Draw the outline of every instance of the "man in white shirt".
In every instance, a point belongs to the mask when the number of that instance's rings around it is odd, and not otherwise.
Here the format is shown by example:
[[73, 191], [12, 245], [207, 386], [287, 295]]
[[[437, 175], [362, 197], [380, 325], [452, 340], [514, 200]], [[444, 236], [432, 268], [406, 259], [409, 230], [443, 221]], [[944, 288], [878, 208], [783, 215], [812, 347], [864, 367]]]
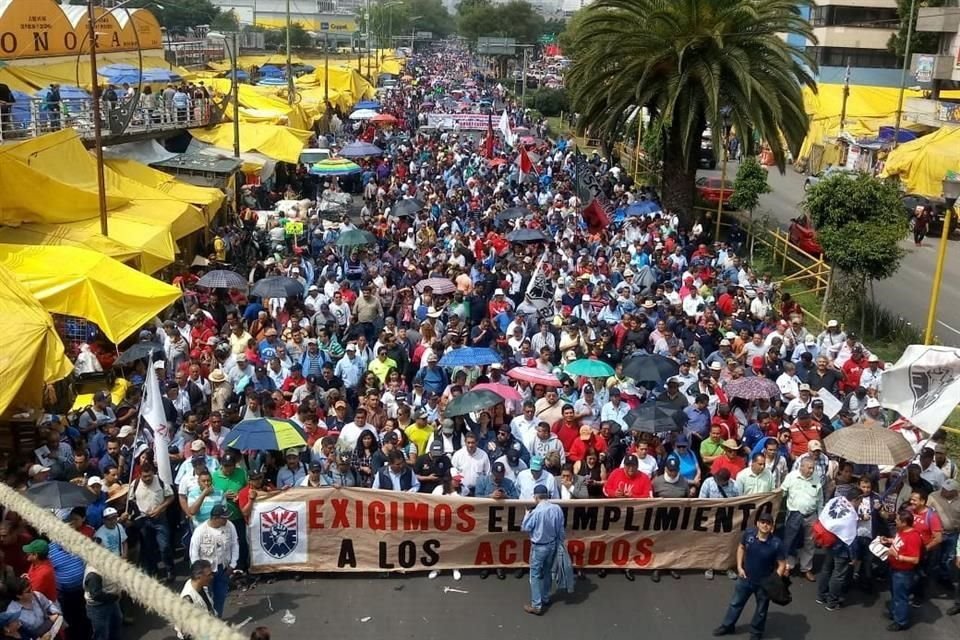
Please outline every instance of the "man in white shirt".
[[512, 435], [524, 445], [529, 450], [536, 435], [536, 428], [540, 420], [535, 414], [535, 404], [532, 400], [524, 401], [522, 413], [513, 418], [510, 424]]
[[616, 387], [612, 387], [609, 391], [610, 400], [602, 406], [600, 418], [601, 422], [606, 421], [613, 421], [621, 425], [622, 429], [626, 430], [630, 427], [624, 422], [624, 418], [629, 411], [629, 406], [621, 400], [621, 391]]
[[530, 462], [530, 468], [519, 472], [517, 476], [516, 482], [519, 493], [520, 500], [533, 500], [533, 491], [536, 486], [543, 486], [547, 488], [549, 495], [551, 499], [560, 499], [559, 489], [556, 482], [556, 478], [551, 474], [543, 471], [543, 458], [534, 455]]
[[486, 453], [477, 448], [477, 436], [472, 433], [467, 433], [464, 437], [464, 447], [455, 452], [450, 460], [452, 464], [463, 476], [462, 483], [469, 491], [473, 492], [480, 477], [489, 475], [491, 470], [490, 459]]
[[354, 421], [345, 425], [341, 430], [337, 443], [337, 448], [342, 451], [353, 452], [363, 431], [369, 431], [376, 436], [376, 431], [370, 424], [366, 423], [367, 412], [365, 408], [360, 407], [355, 411]]
[[871, 354], [868, 358], [868, 367], [862, 371], [860, 379], [860, 386], [869, 389], [879, 390], [880, 382], [883, 372], [879, 365], [879, 357], [875, 354]]
[[799, 378], [796, 374], [796, 366], [791, 362], [784, 363], [784, 372], [777, 378], [776, 383], [780, 391], [783, 402], [788, 403], [799, 397], [799, 389], [801, 382]]
[[215, 571], [211, 587], [214, 609], [218, 617], [222, 617], [229, 586], [229, 579], [237, 565], [240, 551], [236, 528], [229, 520], [229, 508], [225, 505], [215, 505], [211, 511], [210, 519], [196, 528], [192, 535], [190, 545], [190, 557], [191, 563], [201, 560], [207, 560]]

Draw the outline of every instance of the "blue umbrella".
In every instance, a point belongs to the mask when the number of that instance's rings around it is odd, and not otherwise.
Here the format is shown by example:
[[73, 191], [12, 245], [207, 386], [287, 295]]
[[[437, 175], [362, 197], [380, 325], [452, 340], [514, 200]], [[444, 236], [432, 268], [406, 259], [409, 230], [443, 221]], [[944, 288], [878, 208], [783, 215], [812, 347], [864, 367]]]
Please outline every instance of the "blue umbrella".
[[365, 109], [378, 110], [381, 106], [379, 102], [371, 100], [366, 100], [359, 102], [355, 105], [354, 110]]
[[282, 450], [306, 445], [307, 436], [303, 429], [293, 421], [275, 418], [258, 418], [240, 421], [231, 430], [226, 441], [226, 446], [243, 451], [258, 450]]
[[259, 72], [262, 77], [282, 77], [286, 74], [280, 67], [273, 65], [265, 65], [259, 68]]
[[488, 348], [481, 348], [461, 347], [463, 348], [454, 349], [447, 351], [440, 360], [438, 364], [444, 367], [475, 366], [482, 366], [501, 362], [501, 358], [492, 350]]
[[354, 141], [344, 146], [339, 153], [339, 156], [350, 158], [375, 156], [379, 156], [384, 154], [382, 149], [373, 144], [362, 141]]
[[[60, 92], [61, 100], [77, 101], [78, 100], [86, 100], [91, 98], [90, 94], [81, 88], [74, 86], [60, 86]], [[38, 91], [33, 95], [36, 97], [45, 99], [49, 91], [49, 88]]]
[[626, 216], [632, 216], [645, 215], [651, 213], [655, 213], [662, 210], [658, 204], [650, 201], [637, 201], [628, 206], [626, 210]]
[[12, 93], [15, 101], [11, 108], [11, 119], [14, 127], [24, 127], [30, 124], [31, 116], [31, 104], [33, 97], [22, 92], [14, 90]]

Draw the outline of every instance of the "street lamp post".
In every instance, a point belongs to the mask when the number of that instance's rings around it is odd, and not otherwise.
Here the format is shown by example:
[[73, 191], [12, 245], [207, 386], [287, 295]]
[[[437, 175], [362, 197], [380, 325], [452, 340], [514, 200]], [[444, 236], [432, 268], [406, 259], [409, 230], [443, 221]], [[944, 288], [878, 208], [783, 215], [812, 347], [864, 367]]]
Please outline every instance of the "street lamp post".
[[101, 234], [108, 237], [108, 223], [104, 169], [100, 100], [101, 95], [97, 69], [97, 41], [95, 27], [96, 21], [93, 0], [87, 0], [87, 11], [89, 35], [89, 47], [91, 74], [93, 88], [92, 112], [96, 161], [97, 167], [98, 200]]
[[897, 148], [900, 133], [907, 73], [910, 65], [910, 53], [914, 27], [914, 20], [916, 0], [911, 0], [910, 7], [910, 13], [908, 21], [908, 28], [906, 36], [904, 59], [902, 67], [900, 80], [893, 143], [893, 149]]
[[936, 320], [936, 316], [949, 236], [951, 223], [954, 216], [954, 207], [960, 195], [960, 176], [951, 174], [942, 181], [943, 196], [947, 206], [944, 218], [942, 231], [933, 281], [926, 325], [924, 339], [924, 344], [929, 345], [933, 342]]

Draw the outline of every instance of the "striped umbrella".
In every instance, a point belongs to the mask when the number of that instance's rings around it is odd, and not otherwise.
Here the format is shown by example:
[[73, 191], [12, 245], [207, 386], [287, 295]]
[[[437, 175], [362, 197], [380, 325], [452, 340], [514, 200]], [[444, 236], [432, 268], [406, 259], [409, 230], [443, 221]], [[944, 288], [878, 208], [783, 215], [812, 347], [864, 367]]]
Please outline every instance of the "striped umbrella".
[[208, 288], [245, 289], [248, 285], [247, 280], [237, 273], [229, 270], [212, 270], [202, 276], [197, 282], [197, 286]]
[[362, 172], [361, 167], [348, 159], [335, 157], [323, 160], [312, 165], [309, 170], [309, 174], [325, 177], [332, 177], [352, 175]]
[[243, 451], [256, 450], [283, 450], [288, 448], [305, 446], [306, 442], [306, 434], [297, 424], [290, 420], [274, 418], [258, 418], [240, 421], [231, 430], [225, 446]]
[[416, 292], [422, 293], [426, 287], [430, 287], [435, 294], [445, 295], [456, 291], [456, 285], [450, 279], [446, 278], [435, 277], [422, 280], [415, 285]]
[[560, 380], [554, 374], [532, 367], [518, 367], [508, 370], [506, 375], [513, 379], [527, 382], [534, 385], [539, 384], [544, 386], [557, 388], [562, 386]]
[[827, 436], [824, 442], [825, 449], [831, 454], [855, 463], [891, 466], [895, 466], [912, 459], [915, 455], [913, 448], [900, 432], [891, 430], [881, 426], [860, 423], [837, 430]]

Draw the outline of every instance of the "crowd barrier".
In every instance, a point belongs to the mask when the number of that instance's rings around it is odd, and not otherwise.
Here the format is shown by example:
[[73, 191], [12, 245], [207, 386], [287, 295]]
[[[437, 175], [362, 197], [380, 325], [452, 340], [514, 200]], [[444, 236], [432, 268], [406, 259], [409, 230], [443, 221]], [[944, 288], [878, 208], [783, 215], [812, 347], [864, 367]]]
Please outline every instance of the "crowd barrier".
[[[530, 542], [520, 525], [531, 502], [453, 497], [352, 488], [295, 488], [255, 502], [248, 527], [252, 573], [283, 571], [312, 572], [400, 572], [448, 569], [520, 568], [528, 565]], [[743, 531], [754, 525], [757, 514], [768, 510], [776, 516], [782, 498], [779, 492], [719, 500], [689, 499], [600, 499], [556, 501], [566, 515], [567, 545], [575, 567], [632, 569], [725, 569], [734, 567], [737, 546]]]

